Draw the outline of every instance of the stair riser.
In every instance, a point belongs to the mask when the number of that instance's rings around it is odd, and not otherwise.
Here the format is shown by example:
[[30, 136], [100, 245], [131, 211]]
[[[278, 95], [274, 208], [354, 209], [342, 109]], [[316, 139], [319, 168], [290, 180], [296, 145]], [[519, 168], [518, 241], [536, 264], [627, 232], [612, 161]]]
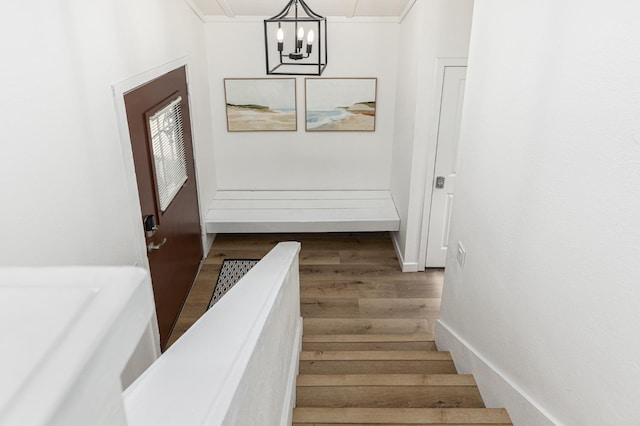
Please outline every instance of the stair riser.
[[427, 319], [335, 319], [313, 318], [305, 318], [303, 322], [303, 334], [320, 334], [324, 335], [329, 334], [383, 334], [394, 333], [401, 334], [424, 333], [433, 333]]
[[455, 374], [456, 370], [452, 361], [373, 361], [359, 360], [357, 361], [300, 361], [300, 374]]
[[297, 407], [334, 407], [385, 408], [483, 408], [484, 404], [476, 386], [328, 386], [316, 387], [297, 387]]
[[400, 351], [410, 351], [414, 350], [433, 351], [437, 350], [434, 342], [356, 342], [352, 343], [346, 342], [309, 342], [303, 344], [303, 351], [381, 351], [385, 350]]

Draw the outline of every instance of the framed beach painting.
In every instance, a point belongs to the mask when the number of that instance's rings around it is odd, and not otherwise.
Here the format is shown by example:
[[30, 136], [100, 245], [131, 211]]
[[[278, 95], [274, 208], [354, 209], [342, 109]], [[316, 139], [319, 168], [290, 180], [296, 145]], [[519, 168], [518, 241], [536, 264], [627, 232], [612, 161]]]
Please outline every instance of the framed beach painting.
[[305, 83], [305, 92], [306, 131], [310, 132], [321, 131], [375, 131], [377, 78], [306, 78]]
[[274, 131], [297, 131], [296, 99], [296, 78], [270, 79], [225, 78], [224, 83], [227, 120], [227, 128], [229, 132]]

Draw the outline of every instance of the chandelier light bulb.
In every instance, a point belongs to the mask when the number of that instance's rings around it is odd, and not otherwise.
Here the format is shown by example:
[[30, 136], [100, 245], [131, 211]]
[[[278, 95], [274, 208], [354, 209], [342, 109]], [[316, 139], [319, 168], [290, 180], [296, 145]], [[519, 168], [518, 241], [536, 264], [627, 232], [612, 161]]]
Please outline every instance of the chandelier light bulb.
[[303, 40], [304, 38], [304, 31], [303, 27], [299, 27], [297, 34], [297, 39], [299, 40]]
[[282, 28], [279, 28], [277, 31], [277, 33], [276, 38], [278, 43], [282, 43], [284, 39], [284, 32]]
[[306, 51], [307, 55], [310, 55], [312, 51], [313, 47], [313, 43], [315, 38], [315, 35], [312, 29], [308, 33], [307, 38], [307, 42]]

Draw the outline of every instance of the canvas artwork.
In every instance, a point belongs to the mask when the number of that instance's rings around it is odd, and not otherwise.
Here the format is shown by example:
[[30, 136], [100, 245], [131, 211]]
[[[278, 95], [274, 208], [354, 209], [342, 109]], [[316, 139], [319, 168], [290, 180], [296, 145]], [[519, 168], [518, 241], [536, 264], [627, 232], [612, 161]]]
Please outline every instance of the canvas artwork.
[[306, 131], [375, 131], [377, 78], [309, 78], [305, 80], [306, 98]]
[[270, 131], [297, 131], [296, 106], [296, 82], [295, 78], [281, 79], [236, 79], [230, 78], [224, 80], [227, 118], [227, 128], [229, 132]]

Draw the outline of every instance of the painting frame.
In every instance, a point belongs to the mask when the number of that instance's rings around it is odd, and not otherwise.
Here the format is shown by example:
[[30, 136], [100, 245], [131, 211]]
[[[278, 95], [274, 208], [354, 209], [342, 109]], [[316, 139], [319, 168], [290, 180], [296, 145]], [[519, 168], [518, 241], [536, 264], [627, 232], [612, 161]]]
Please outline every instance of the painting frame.
[[227, 128], [227, 132], [297, 131], [297, 82], [295, 78], [224, 78], [223, 82], [225, 97], [225, 104]]
[[305, 132], [312, 132], [342, 131], [350, 132], [375, 132], [376, 128], [377, 96], [377, 77], [346, 77], [344, 78], [305, 78]]

